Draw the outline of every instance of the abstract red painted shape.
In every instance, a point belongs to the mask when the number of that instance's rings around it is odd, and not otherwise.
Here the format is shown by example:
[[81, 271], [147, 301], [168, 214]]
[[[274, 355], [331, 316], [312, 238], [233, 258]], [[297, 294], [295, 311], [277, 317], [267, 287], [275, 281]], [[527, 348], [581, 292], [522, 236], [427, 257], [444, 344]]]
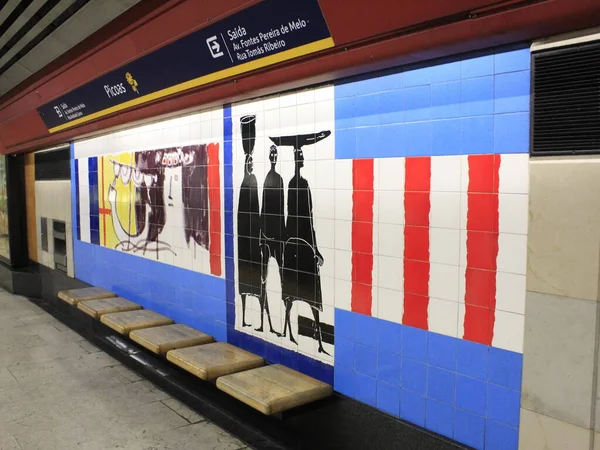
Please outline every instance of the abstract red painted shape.
[[353, 164], [353, 198], [352, 215], [353, 219], [352, 226], [352, 278], [351, 307], [352, 311], [367, 315], [372, 315], [372, 282], [373, 260], [373, 217], [374, 195], [374, 159], [354, 159]]
[[428, 330], [430, 259], [429, 218], [431, 207], [430, 195], [431, 181], [431, 157], [405, 158], [405, 184], [404, 203], [405, 217], [404, 240], [404, 303], [403, 324]]
[[470, 155], [468, 159], [469, 175], [469, 182], [467, 196], [467, 264], [465, 276], [465, 296], [464, 339], [488, 345], [492, 344], [495, 319], [496, 297], [496, 274], [498, 250], [499, 208], [499, 171], [501, 159], [500, 155]]
[[221, 276], [222, 272], [221, 225], [221, 191], [220, 172], [219, 149], [219, 144], [215, 143], [208, 144], [208, 167], [207, 180], [209, 191], [209, 205], [210, 209], [209, 218], [209, 222], [210, 238], [209, 243], [210, 265], [211, 274], [217, 276]]

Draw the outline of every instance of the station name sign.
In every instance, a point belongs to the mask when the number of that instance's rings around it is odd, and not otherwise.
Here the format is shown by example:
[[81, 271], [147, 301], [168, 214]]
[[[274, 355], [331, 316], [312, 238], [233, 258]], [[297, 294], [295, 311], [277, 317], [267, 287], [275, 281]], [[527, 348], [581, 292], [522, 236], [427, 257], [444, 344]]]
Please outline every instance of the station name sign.
[[257, 4], [193, 33], [106, 74], [38, 108], [38, 112], [51, 134], [125, 109], [206, 84], [332, 47], [334, 43], [317, 0], [288, 1], [284, 0], [264, 0]]

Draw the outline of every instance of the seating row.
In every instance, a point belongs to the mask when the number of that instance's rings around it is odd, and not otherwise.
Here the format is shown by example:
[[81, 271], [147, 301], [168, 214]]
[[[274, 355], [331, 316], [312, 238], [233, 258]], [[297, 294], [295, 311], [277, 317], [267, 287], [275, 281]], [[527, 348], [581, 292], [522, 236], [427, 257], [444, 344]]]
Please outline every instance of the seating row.
[[203, 380], [216, 381], [217, 388], [263, 413], [269, 415], [279, 413], [330, 396], [333, 391], [330, 385], [278, 364], [266, 365], [264, 358], [224, 342], [214, 342], [213, 337], [183, 324], [176, 324], [169, 318], [141, 306], [102, 288], [91, 287], [59, 292], [58, 297], [123, 335], [127, 336], [136, 343]]

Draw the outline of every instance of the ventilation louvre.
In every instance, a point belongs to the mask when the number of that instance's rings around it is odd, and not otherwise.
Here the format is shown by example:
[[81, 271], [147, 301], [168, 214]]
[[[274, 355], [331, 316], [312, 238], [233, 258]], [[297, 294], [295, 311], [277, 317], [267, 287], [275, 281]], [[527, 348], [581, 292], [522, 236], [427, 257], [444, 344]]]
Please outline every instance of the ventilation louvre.
[[532, 137], [531, 155], [585, 154], [600, 154], [600, 41], [595, 43], [564, 48], [533, 54]]

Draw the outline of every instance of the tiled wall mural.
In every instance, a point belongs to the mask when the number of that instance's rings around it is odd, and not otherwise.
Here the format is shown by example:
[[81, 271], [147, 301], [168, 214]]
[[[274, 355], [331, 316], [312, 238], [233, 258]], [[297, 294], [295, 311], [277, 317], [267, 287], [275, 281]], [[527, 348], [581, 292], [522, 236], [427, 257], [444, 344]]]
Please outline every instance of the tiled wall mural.
[[529, 51], [525, 47], [486, 52], [317, 88], [277, 95], [74, 144], [79, 240], [76, 244], [76, 277], [115, 289], [118, 293], [249, 350], [329, 382], [343, 394], [479, 449], [517, 449], [523, 340], [528, 201]]

